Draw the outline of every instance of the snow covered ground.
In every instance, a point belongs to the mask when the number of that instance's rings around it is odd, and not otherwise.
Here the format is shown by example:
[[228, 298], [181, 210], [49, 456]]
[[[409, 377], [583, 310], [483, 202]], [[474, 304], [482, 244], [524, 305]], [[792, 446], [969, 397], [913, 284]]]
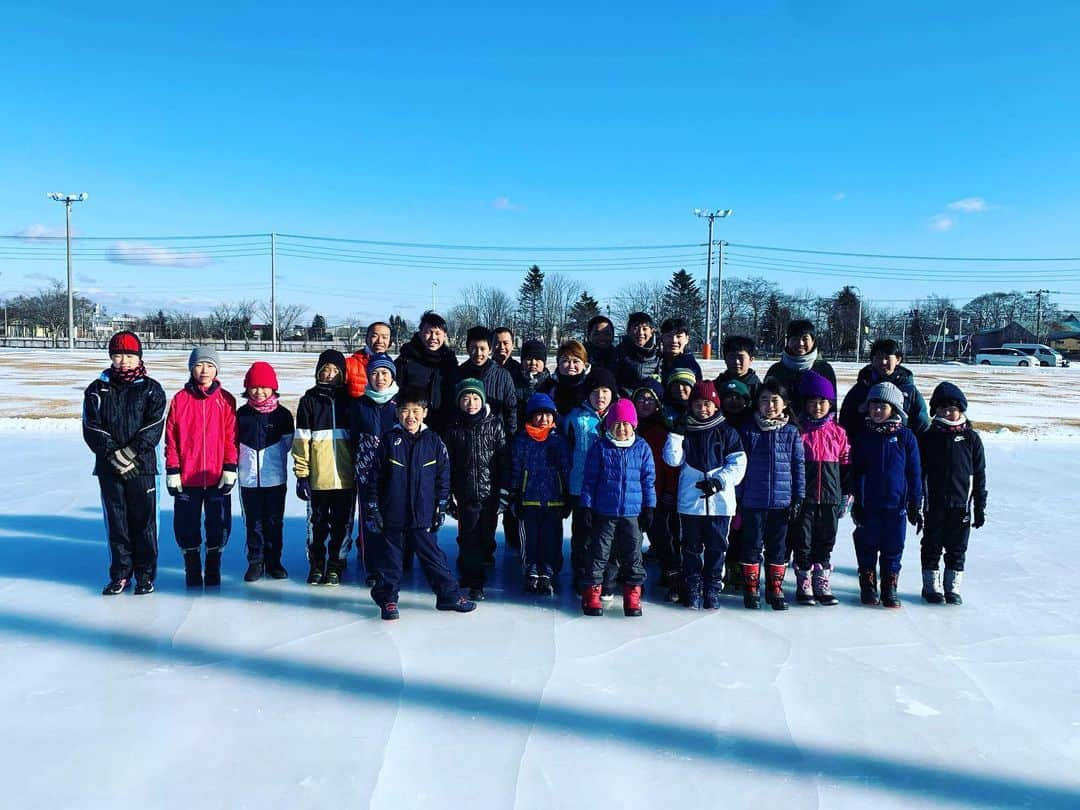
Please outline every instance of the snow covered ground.
[[[288, 504], [285, 560], [293, 579], [245, 584], [242, 523], [238, 502], [221, 591], [190, 596], [184, 589], [180, 555], [172, 539], [170, 503], [162, 502], [160, 590], [150, 597], [100, 597], [108, 564], [97, 490], [75, 418], [80, 390], [104, 362], [97, 356], [8, 351], [0, 354], [0, 442], [6, 473], [0, 492], [0, 705], [4, 722], [0, 767], [7, 805], [21, 808], [214, 807], [535, 808], [605, 806], [842, 808], [981, 807], [1080, 808], [1080, 620], [1075, 609], [1075, 527], [1080, 523], [1076, 371], [915, 367], [925, 394], [948, 373], [969, 391], [974, 419], [987, 425], [990, 495], [987, 526], [973, 535], [963, 607], [928, 606], [919, 601], [918, 544], [908, 539], [899, 612], [859, 607], [848, 521], [835, 553], [840, 606], [749, 612], [732, 596], [717, 613], [693, 613], [648, 599], [642, 619], [583, 617], [568, 594], [546, 604], [522, 596], [515, 558], [500, 551], [487, 602], [470, 615], [438, 613], [419, 575], [402, 594], [402, 620], [384, 624], [354, 573], [340, 589], [304, 585], [303, 512], [295, 498]], [[284, 392], [295, 398], [306, 386], [313, 357], [289, 357], [278, 363]], [[151, 371], [173, 391], [186, 373], [182, 356], [148, 356]], [[253, 354], [229, 353], [224, 378], [235, 389]], [[453, 555], [453, 526], [442, 531], [443, 548]], [[853, 379], [855, 367], [840, 366], [841, 380]]]

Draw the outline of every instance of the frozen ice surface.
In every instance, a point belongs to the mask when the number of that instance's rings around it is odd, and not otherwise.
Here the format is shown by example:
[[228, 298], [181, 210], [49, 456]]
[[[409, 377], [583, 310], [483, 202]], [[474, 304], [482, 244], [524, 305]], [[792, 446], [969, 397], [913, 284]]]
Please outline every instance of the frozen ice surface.
[[[419, 574], [402, 594], [402, 620], [383, 623], [351, 566], [348, 582], [336, 590], [305, 585], [303, 504], [289, 497], [286, 532], [287, 581], [244, 584], [243, 531], [238, 499], [219, 593], [187, 594], [166, 496], [162, 503], [160, 571], [156, 595], [103, 598], [107, 556], [96, 483], [74, 419], [0, 421], [5, 476], [0, 491], [0, 633], [3, 805], [17, 808], [198, 807], [538, 808], [604, 806], [844, 808], [979, 807], [1080, 808], [1080, 625], [1075, 600], [1080, 445], [1051, 427], [1037, 436], [987, 434], [990, 492], [987, 527], [973, 533], [962, 608], [924, 605], [919, 599], [918, 542], [909, 536], [899, 611], [859, 607], [848, 520], [842, 524], [836, 553], [838, 606], [750, 612], [733, 596], [716, 612], [695, 613], [662, 604], [650, 588], [642, 619], [624, 619], [616, 602], [603, 618], [584, 618], [567, 592], [549, 604], [523, 597], [515, 557], [500, 550], [487, 602], [470, 615], [439, 613]], [[1049, 395], [1062, 422], [1072, 415], [1068, 377]], [[972, 415], [992, 422], [997, 403], [975, 392]], [[82, 368], [69, 380], [68, 397], [87, 382]], [[454, 555], [453, 525], [440, 534], [444, 549]], [[1006, 384], [1002, 396], [1039, 396]], [[6, 403], [13, 378], [0, 370]]]

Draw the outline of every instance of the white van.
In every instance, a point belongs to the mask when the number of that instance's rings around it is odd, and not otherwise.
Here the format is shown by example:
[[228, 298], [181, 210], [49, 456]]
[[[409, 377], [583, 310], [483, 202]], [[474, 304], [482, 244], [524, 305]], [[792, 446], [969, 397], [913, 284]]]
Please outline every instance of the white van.
[[1031, 343], [1004, 343], [1001, 348], [1009, 348], [1016, 349], [1037, 359], [1042, 366], [1049, 366], [1054, 367], [1068, 365], [1062, 354], [1043, 344]]

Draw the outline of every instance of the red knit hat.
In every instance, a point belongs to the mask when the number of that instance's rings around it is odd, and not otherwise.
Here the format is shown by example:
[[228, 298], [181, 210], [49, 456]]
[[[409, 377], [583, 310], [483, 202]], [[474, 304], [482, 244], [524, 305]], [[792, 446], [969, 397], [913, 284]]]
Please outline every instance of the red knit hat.
[[721, 401], [713, 381], [706, 380], [696, 383], [692, 389], [689, 400], [691, 402], [698, 400], [706, 400], [715, 404], [717, 408], [721, 408]]
[[245, 376], [243, 385], [246, 390], [251, 388], [262, 387], [270, 388], [275, 391], [278, 389], [278, 380], [274, 369], [269, 363], [262, 361], [256, 361], [250, 367]]
[[110, 356], [116, 354], [134, 354], [142, 358], [142, 348], [140, 339], [134, 332], [128, 331], [120, 331], [112, 336], [108, 344], [108, 353]]

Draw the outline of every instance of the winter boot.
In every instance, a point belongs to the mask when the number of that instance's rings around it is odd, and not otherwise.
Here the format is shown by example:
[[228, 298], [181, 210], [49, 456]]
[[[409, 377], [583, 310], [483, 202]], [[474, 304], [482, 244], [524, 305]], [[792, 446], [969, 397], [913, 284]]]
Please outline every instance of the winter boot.
[[602, 585], [592, 585], [582, 587], [582, 606], [583, 614], [589, 616], [603, 616], [603, 604], [601, 600]]
[[642, 589], [642, 585], [636, 585], [624, 584], [623, 589], [623, 603], [624, 615], [630, 617], [638, 617], [642, 615], [641, 601]]
[[696, 581], [688, 582], [685, 586], [685, 591], [683, 597], [683, 604], [688, 608], [692, 610], [701, 610], [703, 606], [703, 600], [702, 585], [700, 581]]
[[740, 563], [732, 561], [727, 564], [724, 579], [724, 593], [737, 594], [742, 593], [743, 587], [743, 581]]
[[389, 602], [381, 606], [381, 619], [389, 621], [398, 619], [400, 615], [397, 604], [396, 602]]
[[669, 572], [668, 577], [667, 588], [664, 597], [664, 601], [670, 603], [676, 603], [680, 601], [681, 574], [678, 572]]
[[486, 596], [483, 587], [475, 587], [468, 590], [468, 597], [471, 601], [475, 602], [486, 601]]
[[554, 593], [554, 586], [550, 577], [541, 575], [537, 578], [536, 589], [536, 594], [540, 596], [552, 596]]
[[860, 594], [861, 603], [865, 605], [876, 605], [880, 604], [878, 594], [876, 572], [871, 569], [861, 569], [859, 572]]
[[279, 558], [271, 558], [266, 561], [265, 572], [273, 579], [286, 579], [288, 576], [288, 572], [282, 565]]
[[815, 563], [812, 569], [811, 576], [812, 590], [816, 601], [821, 605], [830, 606], [836, 605], [839, 601], [831, 591], [831, 586], [830, 582], [832, 566]]
[[148, 579], [142, 579], [137, 581], [134, 591], [134, 595], [146, 595], [154, 593], [155, 588], [152, 580]]
[[723, 580], [710, 580], [705, 589], [703, 601], [703, 608], [707, 610], [714, 610], [720, 608], [720, 596], [723, 591]]
[[462, 613], [466, 613], [475, 610], [477, 606], [475, 602], [468, 599], [463, 596], [459, 595], [456, 598], [452, 597], [445, 599], [437, 599], [436, 604], [436, 609], [442, 611], [449, 611]]
[[325, 565], [321, 563], [312, 563], [309, 570], [309, 574], [307, 578], [307, 583], [310, 585], [317, 586], [322, 584], [324, 577], [325, 570]]
[[743, 563], [741, 566], [743, 585], [743, 591], [744, 607], [748, 609], [760, 609], [759, 585], [760, 575], [760, 564], [756, 563]]
[[941, 571], [934, 569], [922, 569], [923, 585], [921, 595], [925, 602], [932, 604], [943, 604], [945, 600], [942, 584], [942, 580]]
[[199, 551], [198, 549], [186, 550], [183, 555], [185, 568], [185, 583], [187, 588], [201, 588], [203, 584], [202, 563]]
[[769, 605], [776, 611], [788, 610], [782, 587], [787, 568], [786, 564], [769, 564], [767, 574], [767, 588], [766, 599]]
[[102, 595], [117, 595], [123, 592], [128, 586], [130, 580], [126, 577], [120, 577], [111, 580], [102, 590]]
[[204, 572], [204, 585], [208, 587], [218, 587], [221, 583], [221, 577], [220, 570], [222, 553], [220, 549], [212, 550], [208, 549], [206, 553]]
[[800, 569], [796, 566], [795, 570], [796, 578], [796, 596], [798, 604], [812, 605], [816, 604], [814, 593], [811, 580], [811, 571]]
[[539, 577], [534, 574], [532, 575], [528, 575], [524, 578], [523, 589], [526, 594], [534, 595], [538, 594]]
[[899, 608], [901, 603], [897, 593], [898, 581], [898, 572], [888, 572], [881, 570], [881, 604], [887, 608]]
[[265, 568], [263, 562], [251, 562], [248, 567], [244, 575], [244, 581], [249, 583], [257, 581], [262, 578], [265, 572]]
[[944, 598], [947, 603], [953, 605], [961, 605], [963, 602], [960, 591], [964, 572], [946, 568], [944, 576]]
[[341, 583], [341, 571], [336, 566], [330, 565], [327, 569], [323, 577], [321, 584], [329, 586], [339, 586]]

